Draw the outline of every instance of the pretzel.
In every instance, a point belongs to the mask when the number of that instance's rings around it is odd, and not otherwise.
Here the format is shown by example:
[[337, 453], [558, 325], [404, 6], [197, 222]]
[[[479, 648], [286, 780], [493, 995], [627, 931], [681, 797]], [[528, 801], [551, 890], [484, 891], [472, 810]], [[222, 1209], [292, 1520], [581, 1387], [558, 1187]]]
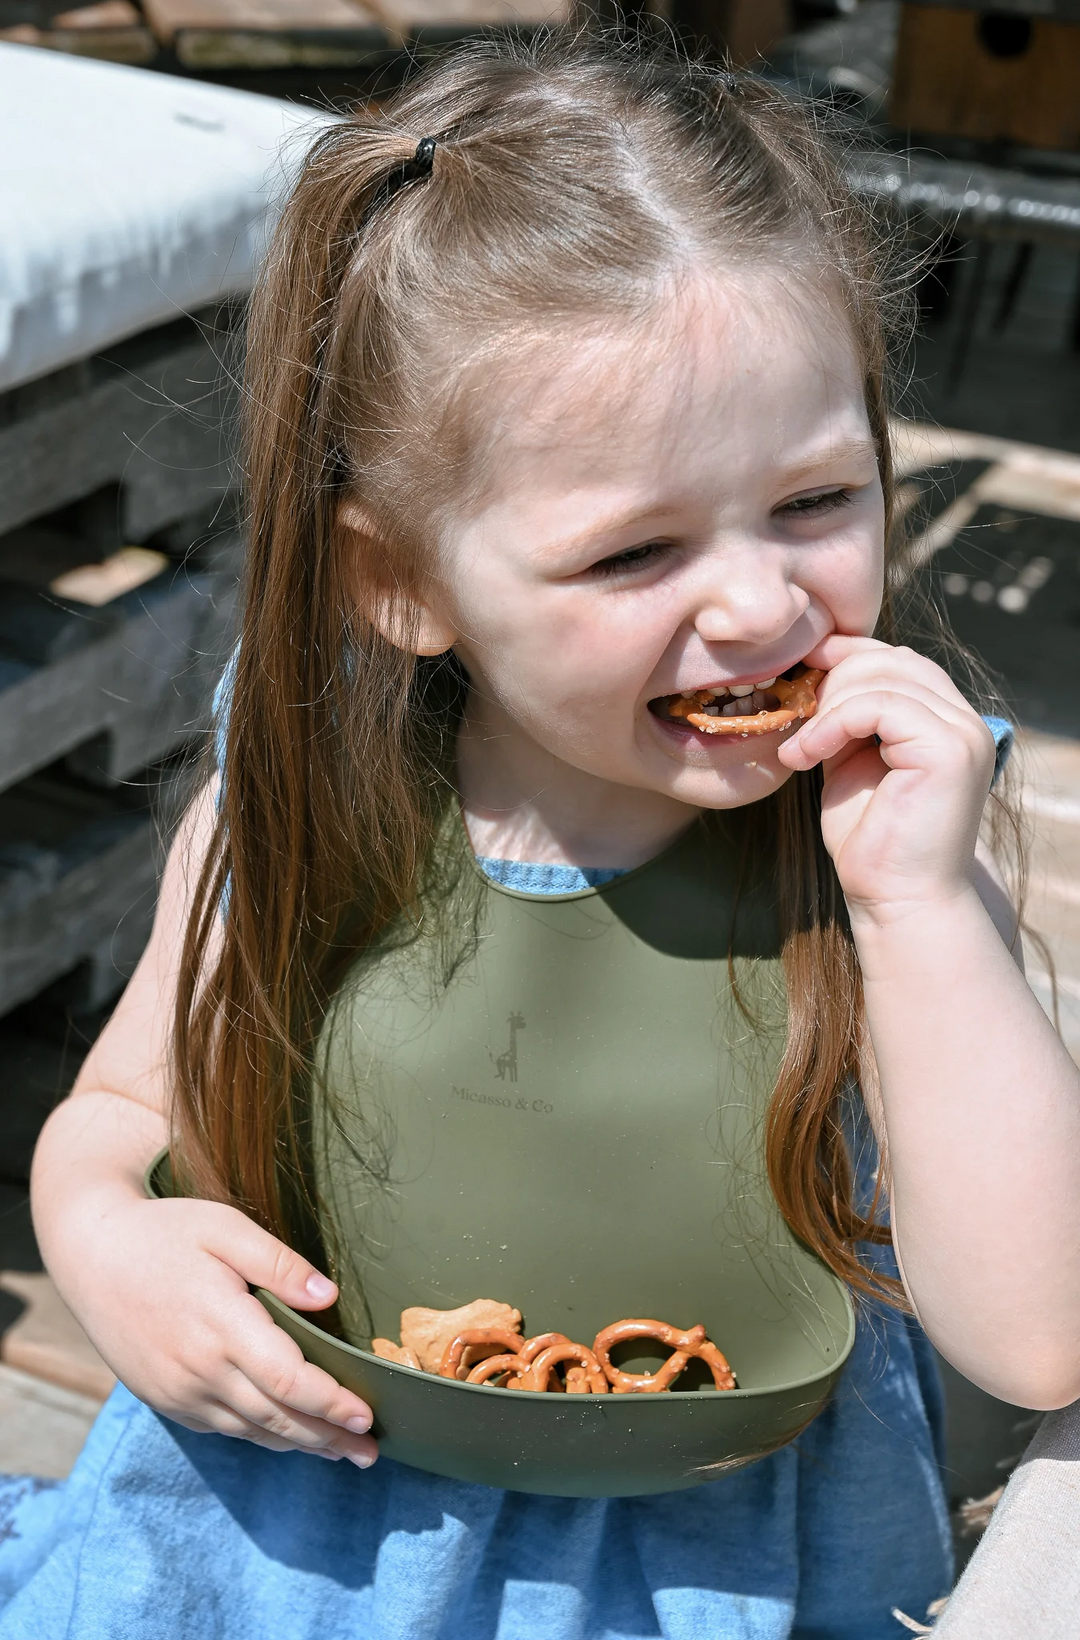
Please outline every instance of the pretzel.
[[534, 1337], [524, 1342], [519, 1352], [523, 1360], [527, 1363], [532, 1363], [540, 1352], [552, 1345], [561, 1344], [566, 1344], [571, 1342], [566, 1335], [558, 1332], [548, 1332]]
[[[500, 1356], [498, 1366], [475, 1377], [471, 1370], [476, 1363], [468, 1360], [469, 1350], [456, 1357], [464, 1362], [453, 1371], [458, 1339], [448, 1351], [441, 1368], [441, 1376], [455, 1376], [466, 1381], [483, 1383], [504, 1373], [510, 1374], [504, 1388], [522, 1388], [521, 1380], [540, 1352], [551, 1345], [566, 1344], [570, 1342], [562, 1333], [548, 1332], [526, 1341], [512, 1334], [504, 1335], [504, 1347], [512, 1350], [514, 1354]], [[546, 1387], [561, 1390], [562, 1385], [555, 1377]], [[478, 1355], [476, 1362], [486, 1367], [489, 1363]]]
[[468, 1372], [467, 1383], [484, 1384], [497, 1377], [507, 1376], [506, 1388], [517, 1387], [521, 1375], [529, 1370], [531, 1363], [525, 1361], [517, 1352], [492, 1356], [479, 1363]]
[[[707, 1337], [701, 1323], [685, 1331], [655, 1320], [630, 1319], [617, 1322], [599, 1332], [591, 1349], [554, 1330], [525, 1340], [520, 1331], [521, 1312], [490, 1300], [480, 1300], [450, 1312], [413, 1308], [402, 1313], [402, 1345], [380, 1338], [372, 1341], [372, 1351], [380, 1358], [470, 1384], [492, 1384], [510, 1390], [586, 1394], [624, 1393], [654, 1393], [667, 1391], [694, 1357], [707, 1364], [717, 1391], [735, 1389], [736, 1379], [725, 1357]], [[655, 1373], [634, 1374], [620, 1370], [611, 1361], [611, 1348], [622, 1342], [644, 1338], [655, 1338], [674, 1352]]]
[[825, 675], [823, 671], [815, 668], [804, 668], [800, 675], [791, 680], [780, 677], [763, 692], [781, 701], [778, 709], [750, 714], [725, 716], [708, 714], [702, 709], [714, 699], [708, 691], [696, 691], [690, 697], [676, 696], [670, 700], [667, 710], [668, 717], [685, 719], [692, 727], [709, 734], [759, 736], [785, 728], [797, 720], [811, 718], [817, 710], [816, 690]]
[[525, 1340], [513, 1330], [496, 1326], [485, 1326], [468, 1329], [457, 1334], [445, 1349], [439, 1368], [439, 1375], [449, 1378], [466, 1379], [469, 1371], [477, 1362], [502, 1351], [518, 1354]]
[[422, 1370], [419, 1359], [414, 1351], [394, 1343], [390, 1340], [375, 1337], [372, 1341], [372, 1352], [379, 1358], [412, 1368], [418, 1371]]
[[[717, 1391], [736, 1388], [736, 1380], [725, 1357], [706, 1337], [704, 1327], [699, 1324], [684, 1332], [659, 1321], [644, 1319], [628, 1319], [611, 1325], [596, 1335], [593, 1351], [615, 1393], [653, 1393], [667, 1390], [694, 1357], [702, 1359], [709, 1368]], [[610, 1357], [611, 1348], [621, 1342], [650, 1337], [658, 1340], [674, 1352], [655, 1374], [635, 1374], [624, 1372], [613, 1364]]]
[[586, 1382], [582, 1384], [580, 1374], [575, 1373], [573, 1390], [568, 1379], [565, 1388], [572, 1393], [607, 1393], [607, 1384], [603, 1370], [593, 1351], [586, 1346], [564, 1339], [544, 1347], [536, 1354], [524, 1374], [520, 1375], [518, 1383], [507, 1386], [532, 1391], [540, 1391], [556, 1387], [563, 1388], [556, 1375], [555, 1368], [560, 1362], [573, 1361], [584, 1371]]
[[[481, 1384], [506, 1375], [505, 1389], [538, 1392], [607, 1393], [607, 1382], [599, 1362], [591, 1350], [560, 1335], [542, 1335], [528, 1342], [518, 1353], [490, 1357], [473, 1368], [468, 1375], [467, 1382]], [[566, 1385], [559, 1379], [556, 1368], [566, 1360], [576, 1364], [568, 1373]]]

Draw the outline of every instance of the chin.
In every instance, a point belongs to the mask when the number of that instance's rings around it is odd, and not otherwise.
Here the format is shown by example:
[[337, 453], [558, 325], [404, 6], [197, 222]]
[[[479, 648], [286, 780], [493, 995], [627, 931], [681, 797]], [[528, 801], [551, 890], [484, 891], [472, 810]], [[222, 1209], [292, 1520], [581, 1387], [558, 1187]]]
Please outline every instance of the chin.
[[669, 778], [663, 782], [663, 789], [673, 798], [691, 807], [716, 811], [740, 807], [762, 800], [780, 788], [790, 777], [793, 772], [780, 765], [775, 758], [762, 750], [757, 757], [752, 749], [740, 762], [709, 770], [685, 769], [673, 780]]

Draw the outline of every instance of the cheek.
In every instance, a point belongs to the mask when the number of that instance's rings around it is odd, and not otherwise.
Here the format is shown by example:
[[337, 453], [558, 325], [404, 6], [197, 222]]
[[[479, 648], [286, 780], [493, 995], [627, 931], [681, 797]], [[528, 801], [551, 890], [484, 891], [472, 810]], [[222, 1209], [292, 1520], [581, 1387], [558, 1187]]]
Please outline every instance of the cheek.
[[484, 608], [477, 598], [475, 622], [462, 628], [471, 634], [467, 647], [496, 695], [518, 715], [524, 698], [530, 717], [538, 718], [573, 703], [576, 713], [598, 710], [639, 691], [653, 667], [646, 634], [641, 631], [641, 622], [628, 618], [630, 610], [605, 609], [583, 599], [538, 589], [529, 597]]
[[876, 625], [882, 602], [884, 582], [884, 557], [881, 526], [872, 525], [851, 534], [822, 559], [813, 590], [829, 610], [839, 630], [855, 635], [870, 636]]

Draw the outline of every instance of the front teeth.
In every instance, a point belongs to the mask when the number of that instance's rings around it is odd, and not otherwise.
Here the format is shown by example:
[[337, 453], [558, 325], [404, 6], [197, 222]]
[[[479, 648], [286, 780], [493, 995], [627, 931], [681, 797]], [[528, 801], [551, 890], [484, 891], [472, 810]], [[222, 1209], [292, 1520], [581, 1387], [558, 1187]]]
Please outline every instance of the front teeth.
[[[744, 699], [759, 691], [763, 691], [773, 687], [776, 682], [776, 678], [772, 677], [753, 683], [737, 684], [730, 686], [719, 686], [706, 691], [713, 699], [722, 701], [733, 697], [737, 699]], [[692, 698], [692, 693], [684, 692], [683, 698]]]
[[700, 708], [708, 717], [752, 715], [767, 709], [768, 705], [765, 692], [773, 687], [777, 679], [773, 677], [758, 682], [715, 687], [704, 690], [681, 691], [681, 699], [688, 701], [701, 701], [703, 696], [709, 697], [708, 702]]

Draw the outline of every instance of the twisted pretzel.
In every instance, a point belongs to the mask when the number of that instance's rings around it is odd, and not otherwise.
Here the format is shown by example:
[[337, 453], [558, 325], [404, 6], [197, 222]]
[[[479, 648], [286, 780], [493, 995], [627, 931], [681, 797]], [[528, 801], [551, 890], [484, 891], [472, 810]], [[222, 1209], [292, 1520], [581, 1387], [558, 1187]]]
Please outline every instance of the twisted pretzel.
[[[438, 1362], [439, 1376], [475, 1384], [496, 1384], [509, 1390], [587, 1394], [618, 1393], [655, 1393], [668, 1390], [694, 1357], [706, 1362], [717, 1390], [735, 1389], [736, 1379], [726, 1359], [699, 1324], [685, 1331], [655, 1320], [631, 1319], [617, 1322], [599, 1332], [591, 1349], [558, 1332], [547, 1332], [526, 1340], [518, 1330], [521, 1312], [482, 1299], [455, 1312], [416, 1310], [403, 1312], [403, 1321], [423, 1323], [424, 1356], [412, 1347], [377, 1338], [371, 1348], [380, 1357], [423, 1370], [432, 1370], [425, 1361], [441, 1327], [444, 1338], [451, 1329], [445, 1325], [446, 1316], [457, 1325]], [[655, 1373], [634, 1374], [620, 1370], [611, 1361], [611, 1348], [624, 1341], [654, 1337], [674, 1352]], [[486, 1324], [461, 1327], [461, 1319], [481, 1308], [506, 1318]]]
[[485, 1326], [467, 1329], [457, 1334], [445, 1349], [438, 1372], [442, 1377], [465, 1379], [469, 1370], [479, 1361], [502, 1350], [516, 1354], [525, 1343], [521, 1335], [509, 1329], [496, 1326]]
[[[505, 1375], [504, 1388], [537, 1392], [606, 1393], [608, 1387], [601, 1365], [591, 1350], [560, 1335], [547, 1334], [530, 1341], [519, 1352], [491, 1357], [477, 1364], [468, 1374], [467, 1382], [483, 1384]], [[558, 1376], [557, 1367], [567, 1360], [576, 1364], [569, 1369], [565, 1386]]]
[[593, 1351], [587, 1347], [565, 1339], [548, 1345], [535, 1354], [531, 1364], [516, 1384], [507, 1386], [534, 1391], [564, 1387], [557, 1378], [556, 1366], [565, 1361], [573, 1361], [580, 1370], [574, 1373], [572, 1384], [568, 1373], [565, 1389], [571, 1393], [606, 1393], [608, 1387], [603, 1370]]
[[[614, 1324], [602, 1330], [594, 1340], [593, 1351], [615, 1393], [652, 1393], [667, 1390], [694, 1357], [702, 1359], [709, 1368], [717, 1391], [736, 1388], [736, 1380], [726, 1359], [716, 1346], [707, 1339], [703, 1325], [699, 1324], [684, 1332], [659, 1321], [644, 1319], [629, 1319]], [[656, 1338], [674, 1352], [655, 1374], [636, 1374], [624, 1372], [611, 1362], [610, 1351], [617, 1343], [640, 1338]]]
[[676, 697], [668, 704], [668, 717], [683, 719], [695, 728], [709, 734], [760, 736], [786, 727], [797, 720], [812, 717], [817, 709], [816, 690], [825, 673], [817, 668], [806, 668], [794, 680], [779, 678], [764, 692], [780, 700], [780, 707], [772, 711], [727, 716], [707, 714], [703, 709], [713, 698], [708, 691], [696, 691], [690, 698]]
[[476, 1384], [485, 1384], [498, 1377], [507, 1376], [505, 1388], [518, 1387], [520, 1376], [529, 1369], [531, 1363], [525, 1361], [517, 1352], [492, 1356], [480, 1362], [468, 1372], [466, 1382]]

